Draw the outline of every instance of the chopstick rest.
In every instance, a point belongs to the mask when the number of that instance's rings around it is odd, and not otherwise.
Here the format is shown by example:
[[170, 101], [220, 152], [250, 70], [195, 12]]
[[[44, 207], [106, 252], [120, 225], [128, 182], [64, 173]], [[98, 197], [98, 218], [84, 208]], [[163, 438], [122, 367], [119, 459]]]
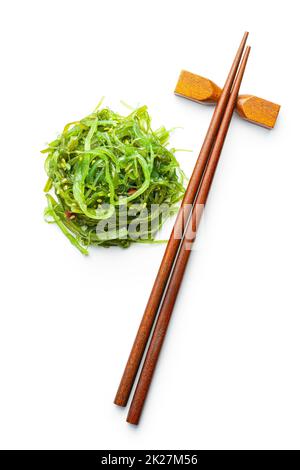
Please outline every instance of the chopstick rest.
[[[212, 81], [204, 77], [197, 75], [185, 70], [182, 70], [179, 76], [174, 92], [175, 94], [203, 104], [212, 104], [217, 102], [221, 95], [222, 90]], [[250, 94], [239, 95], [236, 107], [236, 111], [241, 118], [253, 123], [264, 127], [271, 130], [275, 125], [280, 109], [280, 105], [274, 103]]]

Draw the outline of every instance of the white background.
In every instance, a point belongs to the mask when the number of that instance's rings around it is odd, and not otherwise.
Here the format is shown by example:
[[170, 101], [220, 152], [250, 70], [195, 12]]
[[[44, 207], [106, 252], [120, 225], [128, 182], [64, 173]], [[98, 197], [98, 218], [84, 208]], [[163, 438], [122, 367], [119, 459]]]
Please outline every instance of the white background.
[[[300, 448], [300, 350], [299, 267], [300, 263], [299, 180], [299, 18], [296, 1], [152, 1], [37, 1], [3, 1], [0, 12], [1, 60], [1, 231], [0, 402], [0, 447], [30, 449], [187, 449]], [[118, 108], [121, 99], [133, 105], [148, 103], [154, 125], [183, 126], [172, 136], [172, 144], [193, 152], [177, 154], [183, 168], [190, 175], [213, 110], [172, 95], [180, 70], [184, 68], [223, 84], [244, 30], [250, 31], [249, 42], [252, 48], [241, 92], [261, 96], [283, 105], [275, 130], [268, 131], [234, 117], [219, 165], [199, 235], [197, 251], [192, 254], [140, 425], [136, 427], [126, 424], [126, 411], [112, 405], [116, 389], [165, 247], [137, 245], [127, 249], [91, 249], [89, 258], [81, 255], [56, 228], [43, 222], [45, 172], [39, 151], [60, 132], [65, 124], [91, 112], [103, 94], [107, 105]]]

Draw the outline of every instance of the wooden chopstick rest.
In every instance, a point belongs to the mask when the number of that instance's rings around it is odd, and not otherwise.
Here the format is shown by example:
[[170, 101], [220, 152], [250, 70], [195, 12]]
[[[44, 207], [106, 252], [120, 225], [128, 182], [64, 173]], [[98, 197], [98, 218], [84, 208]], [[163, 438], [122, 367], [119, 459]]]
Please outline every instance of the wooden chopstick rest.
[[[208, 79], [182, 69], [174, 93], [192, 100], [206, 104], [216, 103], [219, 100], [222, 90], [212, 81]], [[244, 119], [253, 123], [269, 129], [272, 129], [275, 125], [280, 108], [280, 105], [252, 95], [239, 95], [237, 102], [236, 109], [237, 113]]]

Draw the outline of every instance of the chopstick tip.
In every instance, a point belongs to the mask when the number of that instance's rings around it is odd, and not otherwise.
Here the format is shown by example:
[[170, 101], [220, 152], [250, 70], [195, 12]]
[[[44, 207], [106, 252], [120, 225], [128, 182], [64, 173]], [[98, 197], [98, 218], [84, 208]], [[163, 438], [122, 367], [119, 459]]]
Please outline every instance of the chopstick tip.
[[138, 425], [138, 421], [131, 420], [129, 417], [127, 417], [126, 422], [131, 425], [133, 426], [137, 426]]
[[248, 30], [247, 32], [246, 30], [243, 36], [242, 42], [245, 44], [248, 38], [249, 34]]
[[240, 47], [242, 49], [244, 49], [245, 45], [246, 44], [249, 33], [250, 32], [246, 31], [243, 36]]
[[117, 397], [116, 397], [113, 403], [118, 406], [122, 407], [126, 407], [127, 403], [127, 401], [121, 399]]

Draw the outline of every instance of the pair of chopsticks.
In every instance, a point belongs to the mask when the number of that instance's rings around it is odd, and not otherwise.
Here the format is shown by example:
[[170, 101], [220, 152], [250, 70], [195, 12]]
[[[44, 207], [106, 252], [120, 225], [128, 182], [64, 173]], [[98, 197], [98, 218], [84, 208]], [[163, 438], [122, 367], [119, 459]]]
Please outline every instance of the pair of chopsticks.
[[[250, 50], [249, 45], [243, 53], [248, 35], [246, 31], [237, 52], [213, 116], [187, 188], [170, 237], [140, 325], [116, 395], [114, 403], [120, 406], [126, 406], [130, 394], [146, 347], [151, 335], [148, 349], [128, 414], [127, 421], [132, 424], [138, 424], [165, 336], [176, 299], [190, 254], [192, 245], [196, 237], [196, 232], [209, 192], [231, 120]], [[156, 323], [152, 335], [151, 333], [156, 319]]]

